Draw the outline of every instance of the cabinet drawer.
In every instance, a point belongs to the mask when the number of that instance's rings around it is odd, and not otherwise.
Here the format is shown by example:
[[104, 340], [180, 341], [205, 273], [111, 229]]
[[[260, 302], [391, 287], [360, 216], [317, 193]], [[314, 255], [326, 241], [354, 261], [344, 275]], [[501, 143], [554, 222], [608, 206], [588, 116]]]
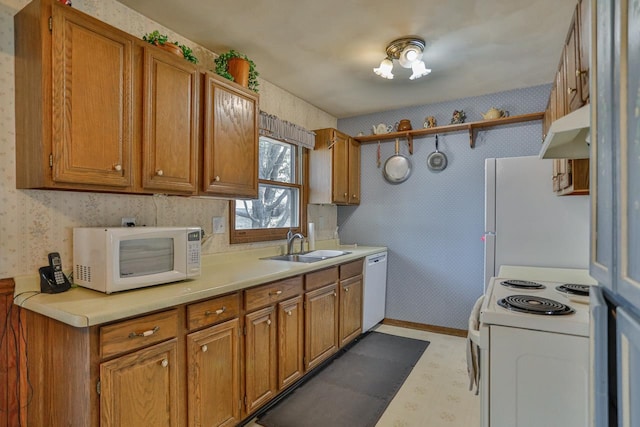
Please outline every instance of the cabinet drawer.
[[215, 298], [187, 306], [187, 323], [189, 330], [197, 329], [206, 326], [215, 324], [238, 316], [240, 307], [239, 293], [232, 294]]
[[284, 300], [303, 293], [303, 283], [302, 276], [297, 276], [291, 278], [250, 289], [245, 291], [245, 310], [251, 310]]
[[334, 283], [338, 281], [338, 266], [332, 267], [318, 271], [306, 274], [305, 279], [305, 290], [307, 291], [314, 290], [327, 285]]
[[363, 273], [363, 258], [355, 261], [341, 265], [340, 268], [340, 279], [344, 279], [352, 277], [359, 275]]
[[133, 319], [101, 327], [100, 330], [100, 350], [101, 358], [107, 358], [122, 353], [134, 350], [172, 338], [177, 336], [177, 310], [172, 310]]

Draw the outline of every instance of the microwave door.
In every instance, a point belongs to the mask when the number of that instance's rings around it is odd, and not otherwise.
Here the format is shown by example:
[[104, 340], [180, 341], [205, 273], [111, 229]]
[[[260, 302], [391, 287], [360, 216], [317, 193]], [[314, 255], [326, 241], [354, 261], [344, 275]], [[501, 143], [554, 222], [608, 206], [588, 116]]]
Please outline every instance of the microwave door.
[[147, 238], [143, 239], [125, 240], [120, 242], [120, 255], [119, 253], [120, 274], [120, 278], [144, 276], [159, 273], [174, 271], [174, 243], [173, 238]]

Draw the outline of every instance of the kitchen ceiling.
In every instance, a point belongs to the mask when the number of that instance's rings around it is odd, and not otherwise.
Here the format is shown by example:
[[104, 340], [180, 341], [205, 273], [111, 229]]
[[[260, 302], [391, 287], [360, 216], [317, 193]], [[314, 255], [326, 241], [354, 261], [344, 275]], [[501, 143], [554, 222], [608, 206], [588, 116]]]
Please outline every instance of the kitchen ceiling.
[[[265, 1], [255, 0], [192, 0], [185, 2], [170, 0], [118, 0], [124, 4], [191, 40], [217, 53], [233, 49], [244, 53], [255, 62], [261, 77], [338, 118], [444, 101], [549, 83], [554, 79], [576, 0], [402, 0], [398, 1], [362, 0], [322, 0], [318, 1], [290, 0]], [[423, 59], [433, 73], [416, 80], [409, 80], [411, 71], [394, 63], [395, 80], [386, 80], [374, 74], [373, 70], [385, 56], [386, 45], [394, 39], [409, 35], [419, 36], [427, 41]]]

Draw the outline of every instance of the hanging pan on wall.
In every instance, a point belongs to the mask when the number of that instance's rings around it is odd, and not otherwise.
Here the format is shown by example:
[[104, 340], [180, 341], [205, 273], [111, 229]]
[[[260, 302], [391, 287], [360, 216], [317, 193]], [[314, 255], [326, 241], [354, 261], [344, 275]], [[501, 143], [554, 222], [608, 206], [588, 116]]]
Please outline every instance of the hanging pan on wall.
[[399, 139], [396, 138], [395, 145], [395, 154], [387, 159], [384, 165], [383, 174], [385, 180], [392, 184], [398, 184], [407, 180], [411, 173], [411, 163], [409, 159], [399, 153]]
[[447, 165], [447, 159], [446, 155], [438, 150], [438, 136], [436, 133], [435, 140], [435, 151], [429, 154], [427, 161], [428, 168], [432, 171], [437, 171], [435, 172], [441, 171], [445, 169]]

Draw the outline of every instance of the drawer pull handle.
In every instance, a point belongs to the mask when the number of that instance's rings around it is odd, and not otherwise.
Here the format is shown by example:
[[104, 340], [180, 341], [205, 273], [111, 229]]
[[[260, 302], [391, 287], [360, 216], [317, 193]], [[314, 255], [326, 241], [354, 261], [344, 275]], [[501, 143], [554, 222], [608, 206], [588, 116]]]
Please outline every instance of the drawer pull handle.
[[208, 351], [208, 347], [207, 345], [203, 345], [201, 348], [202, 352], [206, 352]]
[[165, 368], [169, 365], [169, 363], [167, 359], [163, 359], [161, 363], [161, 366]]
[[140, 333], [136, 332], [133, 332], [129, 334], [128, 338], [145, 337], [151, 336], [152, 335], [159, 331], [159, 326], [157, 326], [152, 329]]
[[218, 309], [213, 312], [209, 310], [205, 311], [205, 316], [209, 316], [213, 314], [220, 315], [226, 311], [226, 307], [224, 305], [222, 308]]
[[272, 322], [271, 321], [269, 318], [266, 323], [269, 327], [270, 326]]
[[269, 295], [273, 296], [277, 296], [282, 294], [282, 291], [280, 290], [276, 290], [278, 291], [271, 291]]

